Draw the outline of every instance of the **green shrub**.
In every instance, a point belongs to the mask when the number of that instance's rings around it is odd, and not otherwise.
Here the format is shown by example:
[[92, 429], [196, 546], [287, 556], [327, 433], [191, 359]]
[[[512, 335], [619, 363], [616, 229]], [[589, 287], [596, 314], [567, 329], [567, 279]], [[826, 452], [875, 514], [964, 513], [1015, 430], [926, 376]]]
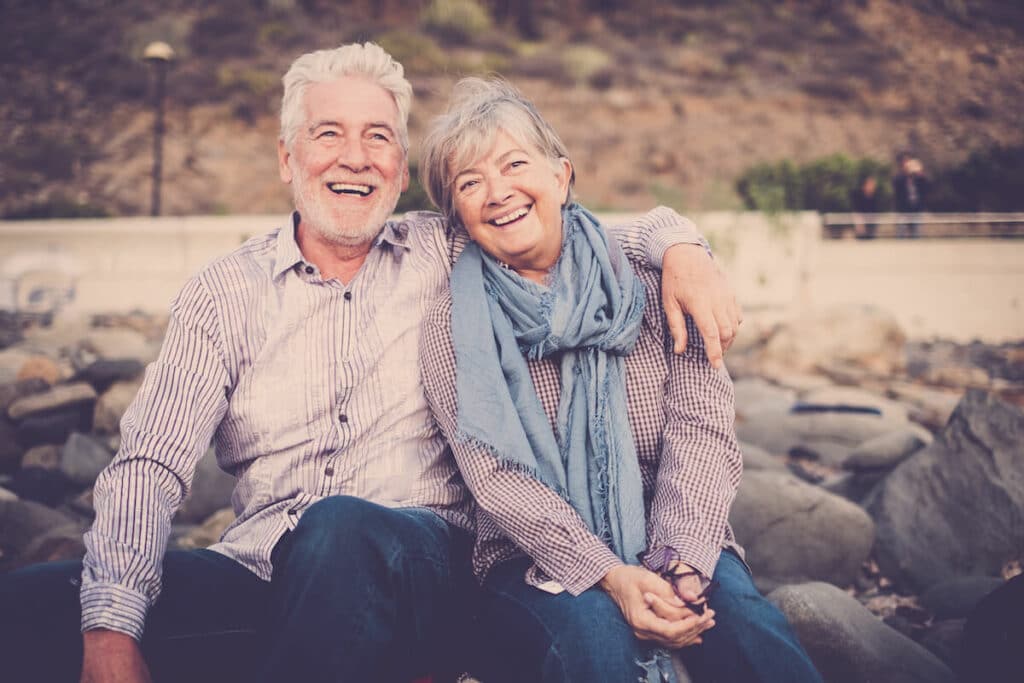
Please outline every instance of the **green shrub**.
[[424, 9], [421, 15], [421, 20], [424, 27], [442, 39], [449, 42], [464, 42], [471, 41], [482, 33], [489, 31], [492, 25], [492, 20], [486, 8], [474, 0], [433, 0]]
[[589, 82], [611, 66], [612, 59], [606, 52], [595, 46], [584, 44], [566, 46], [562, 53], [561, 59], [565, 71], [576, 84], [581, 84]]
[[409, 188], [401, 194], [395, 210], [396, 213], [402, 213], [415, 210], [425, 210], [429, 209], [436, 210], [419, 181], [418, 176], [418, 165], [415, 163], [410, 163], [410, 181]]
[[107, 209], [92, 203], [73, 200], [61, 195], [57, 195], [47, 200], [36, 202], [11, 209], [4, 213], [1, 218], [11, 220], [70, 218], [93, 218], [108, 217], [113, 214]]
[[996, 146], [988, 149], [975, 151], [961, 164], [934, 174], [931, 190], [925, 198], [929, 210], [961, 212], [988, 211], [1004, 212], [1024, 211], [1024, 196], [1021, 191], [1024, 186], [1024, 145], [1013, 147]]
[[870, 158], [854, 159], [841, 154], [835, 154], [801, 165], [786, 160], [772, 164], [759, 164], [748, 169], [737, 181], [736, 187], [747, 208], [771, 212], [787, 210], [812, 210], [824, 212], [844, 212], [852, 210], [851, 198], [865, 177], [872, 174], [876, 179], [879, 211], [891, 208], [891, 193], [888, 166], [884, 163]]
[[430, 36], [414, 32], [394, 30], [382, 34], [376, 37], [375, 41], [403, 66], [407, 73], [435, 73], [444, 69], [447, 63], [447, 55]]

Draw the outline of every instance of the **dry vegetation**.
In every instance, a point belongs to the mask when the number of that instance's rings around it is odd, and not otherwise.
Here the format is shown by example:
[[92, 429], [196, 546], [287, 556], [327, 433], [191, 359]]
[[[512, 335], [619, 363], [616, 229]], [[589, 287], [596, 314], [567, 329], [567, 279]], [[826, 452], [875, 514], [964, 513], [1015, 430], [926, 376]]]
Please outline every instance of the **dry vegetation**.
[[11, 0], [0, 29], [0, 80], [9, 91], [0, 101], [0, 214], [40, 205], [54, 213], [141, 213], [147, 211], [152, 117], [148, 97], [149, 74], [138, 56], [148, 40], [166, 39], [180, 54], [169, 80], [164, 206], [166, 214], [285, 212], [290, 200], [277, 178], [274, 142], [280, 76], [297, 53], [353, 40], [376, 39], [405, 64], [418, 95], [410, 127], [414, 141], [444, 103], [451, 83], [460, 75], [496, 71], [509, 77], [534, 99], [563, 134], [576, 162], [581, 198], [596, 208], [641, 208], [660, 201], [686, 210], [738, 207], [734, 180], [753, 163], [789, 159], [800, 162], [836, 152], [888, 161], [897, 148], [913, 147], [931, 169], [960, 162], [973, 150], [1024, 143], [1024, 10], [1014, 2], [941, 0], [652, 2], [425, 0], [421, 1], [227, 0], [218, 3], [85, 0], [51, 3]]

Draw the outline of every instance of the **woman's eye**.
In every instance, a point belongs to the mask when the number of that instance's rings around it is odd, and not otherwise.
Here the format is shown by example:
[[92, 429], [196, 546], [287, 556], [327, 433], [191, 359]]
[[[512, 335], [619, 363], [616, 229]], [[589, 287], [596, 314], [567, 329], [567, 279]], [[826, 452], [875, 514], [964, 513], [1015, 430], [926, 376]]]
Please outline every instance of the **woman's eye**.
[[464, 192], [469, 189], [473, 188], [478, 182], [474, 180], [464, 181], [464, 182], [460, 184], [458, 188], [459, 192]]

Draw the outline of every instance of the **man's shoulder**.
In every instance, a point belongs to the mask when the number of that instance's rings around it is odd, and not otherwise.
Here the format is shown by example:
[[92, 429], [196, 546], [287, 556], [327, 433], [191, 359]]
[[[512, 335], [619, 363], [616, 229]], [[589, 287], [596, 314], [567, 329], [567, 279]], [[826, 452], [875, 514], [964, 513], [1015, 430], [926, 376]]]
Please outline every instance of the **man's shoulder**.
[[228, 278], [251, 277], [261, 272], [270, 277], [276, 259], [278, 248], [278, 238], [281, 228], [277, 228], [265, 234], [249, 238], [234, 250], [216, 257], [209, 261], [196, 273], [196, 277], [204, 281]]

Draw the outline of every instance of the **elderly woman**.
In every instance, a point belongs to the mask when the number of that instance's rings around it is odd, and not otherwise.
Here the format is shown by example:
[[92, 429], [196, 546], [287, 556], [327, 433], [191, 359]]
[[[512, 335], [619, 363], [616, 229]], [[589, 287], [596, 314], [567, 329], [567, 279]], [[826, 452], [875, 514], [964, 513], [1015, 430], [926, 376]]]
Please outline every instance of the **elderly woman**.
[[573, 167], [557, 134], [515, 89], [500, 80], [465, 79], [456, 86], [450, 110], [436, 121], [425, 142], [421, 168], [430, 198], [473, 239], [454, 267], [450, 291], [426, 319], [421, 348], [428, 399], [478, 505], [474, 569], [482, 583], [479, 634], [486, 655], [479, 674], [486, 683], [540, 681], [612, 682], [673, 680], [665, 650], [678, 648], [697, 681], [820, 681], [782, 615], [756, 591], [727, 521], [742, 469], [733, 426], [733, 393], [729, 375], [710, 366], [692, 323], [685, 355], [675, 355], [659, 301], [659, 279], [645, 263], [631, 262], [590, 213], [572, 201]]

